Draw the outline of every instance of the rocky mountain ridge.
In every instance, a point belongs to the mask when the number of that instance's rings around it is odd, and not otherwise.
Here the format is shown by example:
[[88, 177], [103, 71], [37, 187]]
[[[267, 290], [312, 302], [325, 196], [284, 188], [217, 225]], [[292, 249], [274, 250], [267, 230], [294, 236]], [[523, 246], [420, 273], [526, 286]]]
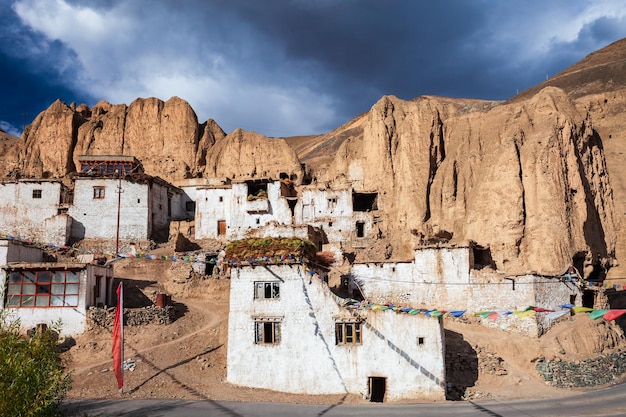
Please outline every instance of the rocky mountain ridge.
[[294, 138], [272, 138], [238, 129], [227, 135], [213, 119], [200, 124], [191, 106], [176, 96], [165, 102], [155, 98], [137, 99], [128, 106], [101, 102], [92, 107], [55, 102], [27, 127], [20, 141], [5, 147], [1, 176], [62, 178], [76, 170], [78, 155], [133, 155], [141, 161], [147, 173], [178, 183], [189, 178], [277, 178], [282, 171], [301, 182], [305, 177], [319, 187], [352, 186], [356, 191], [378, 192], [380, 218], [376, 240], [362, 252], [376, 260], [381, 243], [392, 247], [392, 259], [406, 259], [414, 246], [435, 242], [461, 244], [470, 240], [490, 247], [495, 267], [509, 274], [532, 272], [556, 274], [575, 261], [588, 277], [625, 277], [626, 268], [618, 263], [626, 257], [626, 239], [620, 235], [624, 222], [622, 212], [626, 213], [626, 175], [620, 170], [626, 139], [626, 123], [621, 115], [626, 107], [626, 90], [623, 85], [626, 39], [593, 54], [549, 80], [504, 102], [424, 96], [408, 101], [385, 95], [367, 112], [324, 135]]

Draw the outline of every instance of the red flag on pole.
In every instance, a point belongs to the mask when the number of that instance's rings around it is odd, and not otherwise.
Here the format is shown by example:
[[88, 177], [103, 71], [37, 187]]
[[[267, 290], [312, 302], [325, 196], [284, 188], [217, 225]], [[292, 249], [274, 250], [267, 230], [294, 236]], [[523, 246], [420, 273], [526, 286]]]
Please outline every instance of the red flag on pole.
[[118, 301], [116, 307], [112, 333], [112, 344], [113, 366], [115, 376], [117, 380], [118, 388], [122, 393], [124, 384], [123, 377], [123, 363], [124, 357], [123, 350], [124, 346], [123, 329], [123, 289], [121, 281], [116, 291]]

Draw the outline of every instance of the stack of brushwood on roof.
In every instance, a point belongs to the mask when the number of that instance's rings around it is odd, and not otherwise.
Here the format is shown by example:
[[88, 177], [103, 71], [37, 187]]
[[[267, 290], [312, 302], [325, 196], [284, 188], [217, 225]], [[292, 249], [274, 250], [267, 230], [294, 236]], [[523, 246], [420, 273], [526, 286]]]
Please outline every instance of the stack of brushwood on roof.
[[316, 248], [314, 244], [308, 240], [296, 238], [277, 238], [267, 237], [265, 238], [252, 238], [234, 241], [228, 244], [226, 248], [226, 259], [239, 263], [257, 263], [268, 262], [268, 263], [300, 260], [304, 258], [311, 260], [316, 260]]

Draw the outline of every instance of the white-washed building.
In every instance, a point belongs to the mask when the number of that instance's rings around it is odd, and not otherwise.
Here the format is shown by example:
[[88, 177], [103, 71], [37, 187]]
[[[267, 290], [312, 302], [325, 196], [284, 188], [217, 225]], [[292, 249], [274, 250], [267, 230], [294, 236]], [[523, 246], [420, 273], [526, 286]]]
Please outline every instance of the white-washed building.
[[342, 243], [347, 242], [354, 248], [369, 243], [372, 237], [376, 237], [378, 231], [376, 225], [380, 218], [378, 203], [378, 194], [374, 192], [355, 192], [352, 188], [332, 189], [313, 187], [306, 187], [301, 190], [301, 198], [296, 207], [296, 214], [295, 219], [298, 224], [308, 224], [322, 229], [326, 237], [326, 242], [335, 247], [340, 247]]
[[[467, 246], [429, 247], [416, 249], [414, 261], [408, 262], [375, 262], [354, 264], [351, 269], [351, 282], [355, 282], [367, 300], [374, 303], [389, 303], [423, 309], [464, 310], [469, 314], [485, 311], [520, 311], [532, 306], [562, 311], [561, 304], [582, 305], [582, 290], [579, 283], [564, 276], [550, 277], [532, 274], [517, 276], [506, 275], [486, 266], [490, 263], [487, 249], [468, 244]], [[520, 318], [515, 315], [503, 316], [496, 320], [486, 319], [484, 323], [494, 327], [521, 332], [534, 336], [542, 335], [552, 324], [550, 317], [547, 313], [538, 313], [530, 317]]]
[[233, 183], [216, 186], [199, 187], [196, 191], [196, 238], [223, 238], [229, 240], [234, 240], [257, 235], [257, 230], [270, 223], [285, 225], [294, 225], [293, 219], [294, 215], [291, 204], [295, 204], [295, 190], [286, 183], [281, 181], [259, 180], [249, 180], [251, 181]]
[[71, 226], [71, 219], [67, 214], [67, 210], [71, 201], [71, 192], [60, 181], [43, 179], [39, 180], [27, 179], [0, 182], [0, 234], [10, 235], [41, 242], [58, 244], [62, 245], [67, 243]]
[[321, 236], [320, 243], [327, 244], [336, 249], [347, 243], [356, 247], [368, 243], [377, 233], [376, 225], [379, 220], [378, 194], [374, 192], [368, 193], [358, 193], [349, 188], [335, 190], [316, 187], [303, 187], [299, 196], [291, 182], [283, 180], [277, 181], [267, 179], [198, 187], [195, 192], [196, 200], [195, 239], [212, 238], [222, 238], [226, 240], [242, 239], [247, 237], [284, 236], [306, 237], [312, 226]]
[[169, 224], [172, 219], [179, 219], [185, 216], [181, 205], [182, 191], [162, 179], [144, 174], [134, 174], [119, 178], [115, 174], [108, 176], [83, 175], [74, 177], [74, 196], [73, 203], [67, 211], [73, 219], [71, 236], [73, 240], [92, 239], [116, 239], [119, 223], [119, 239], [126, 239], [166, 241], [169, 236]]
[[410, 399], [444, 400], [445, 396], [444, 334], [441, 319], [417, 315], [398, 314], [390, 311], [353, 310], [340, 306], [324, 281], [324, 272], [301, 264], [281, 264], [275, 265], [240, 266], [232, 269], [231, 276], [227, 378], [230, 383], [242, 386], [294, 393], [321, 394], [358, 394], [376, 401]]
[[34, 328], [41, 323], [50, 324], [60, 321], [62, 334], [72, 335], [85, 331], [87, 309], [91, 306], [103, 306], [112, 304], [113, 267], [87, 263], [67, 263], [43, 262], [43, 251], [11, 240], [0, 240], [0, 289], [3, 301], [2, 306], [8, 314], [8, 319], [19, 319], [22, 329]]

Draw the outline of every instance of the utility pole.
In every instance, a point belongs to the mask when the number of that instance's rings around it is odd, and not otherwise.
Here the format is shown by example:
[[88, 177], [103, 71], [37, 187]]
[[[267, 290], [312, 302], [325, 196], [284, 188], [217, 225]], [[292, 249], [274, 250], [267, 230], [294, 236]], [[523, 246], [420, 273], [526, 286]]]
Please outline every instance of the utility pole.
[[116, 170], [118, 177], [118, 184], [117, 188], [118, 198], [117, 217], [116, 230], [116, 244], [115, 257], [118, 258], [119, 248], [119, 236], [120, 224], [121, 202], [121, 194], [123, 193], [122, 184], [122, 175], [120, 171]]

